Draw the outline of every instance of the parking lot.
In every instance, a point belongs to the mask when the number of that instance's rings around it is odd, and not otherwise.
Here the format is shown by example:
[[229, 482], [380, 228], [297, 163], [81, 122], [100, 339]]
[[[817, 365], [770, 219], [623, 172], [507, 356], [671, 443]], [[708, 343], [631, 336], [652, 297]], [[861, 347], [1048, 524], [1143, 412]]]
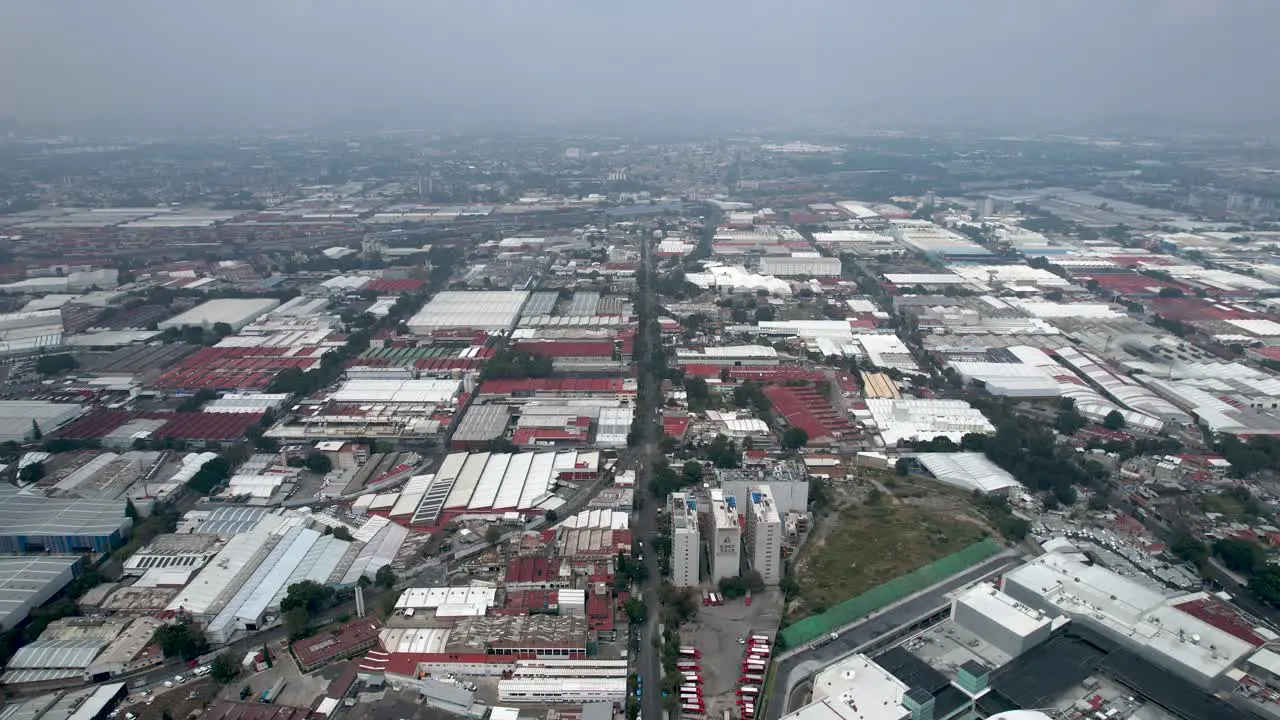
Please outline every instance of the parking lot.
[[159, 720], [167, 714], [175, 720], [181, 720], [193, 713], [197, 714], [210, 704], [217, 695], [219, 688], [214, 682], [206, 677], [198, 680], [192, 680], [169, 688], [157, 687], [155, 692], [147, 691], [148, 695], [144, 697], [140, 692], [132, 695], [121, 703], [118, 718], [123, 719], [130, 713], [136, 716], [138, 720]]
[[700, 606], [696, 620], [681, 627], [681, 643], [695, 647], [702, 653], [701, 663], [707, 717], [718, 717], [727, 709], [737, 716], [736, 695], [746, 646], [739, 641], [753, 634], [775, 636], [781, 618], [783, 606], [782, 593], [776, 588], [769, 588], [754, 595], [752, 604], [748, 607], [742, 599], [728, 601], [722, 606]]
[[246, 672], [225, 687], [220, 695], [224, 699], [238, 700], [245, 687], [249, 688], [248, 700], [255, 700], [261, 693], [274, 685], [278, 680], [283, 679], [285, 683], [275, 700], [275, 704], [303, 707], [310, 707], [318, 697], [322, 696], [331, 681], [341, 670], [341, 666], [335, 665], [309, 675], [302, 675], [283, 642], [275, 642], [270, 647], [273, 659], [273, 666], [261, 672], [251, 673]]

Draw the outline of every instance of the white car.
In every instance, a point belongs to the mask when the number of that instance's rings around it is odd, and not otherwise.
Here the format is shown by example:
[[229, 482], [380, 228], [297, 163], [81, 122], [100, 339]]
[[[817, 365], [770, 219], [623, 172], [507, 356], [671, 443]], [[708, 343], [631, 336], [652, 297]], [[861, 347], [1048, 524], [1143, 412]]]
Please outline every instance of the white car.
[[163, 684], [163, 687], [167, 689], [170, 688], [174, 687], [174, 685], [173, 681], [166, 680]]
[[178, 683], [183, 683], [185, 682], [187, 678], [182, 675], [177, 675], [174, 677], [174, 681]]

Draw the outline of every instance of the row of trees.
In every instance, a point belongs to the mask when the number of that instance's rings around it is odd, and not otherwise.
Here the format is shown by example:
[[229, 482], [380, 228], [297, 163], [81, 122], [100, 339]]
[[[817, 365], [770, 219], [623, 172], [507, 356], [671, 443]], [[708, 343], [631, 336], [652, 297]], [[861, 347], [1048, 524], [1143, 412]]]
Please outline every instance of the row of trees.
[[485, 364], [481, 374], [481, 380], [505, 378], [521, 379], [528, 378], [548, 378], [553, 372], [553, 359], [548, 356], [538, 355], [508, 347], [498, 351]]

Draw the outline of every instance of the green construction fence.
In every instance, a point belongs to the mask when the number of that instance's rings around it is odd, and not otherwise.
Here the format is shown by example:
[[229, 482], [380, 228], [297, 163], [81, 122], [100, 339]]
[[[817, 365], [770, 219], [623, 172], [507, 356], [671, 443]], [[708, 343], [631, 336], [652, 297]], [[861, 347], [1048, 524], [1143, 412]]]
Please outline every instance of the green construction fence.
[[829, 634], [839, 628], [862, 619], [876, 611], [941, 582], [1000, 553], [1003, 547], [990, 537], [869, 590], [860, 595], [840, 603], [820, 614], [803, 619], [781, 630], [780, 634], [787, 648], [794, 648]]

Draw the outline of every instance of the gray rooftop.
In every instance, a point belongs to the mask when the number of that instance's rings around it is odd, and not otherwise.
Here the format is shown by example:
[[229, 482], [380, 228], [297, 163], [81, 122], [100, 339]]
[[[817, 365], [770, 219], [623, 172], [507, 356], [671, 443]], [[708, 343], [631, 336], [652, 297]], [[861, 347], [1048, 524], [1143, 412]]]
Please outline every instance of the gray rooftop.
[[9, 556], [0, 557], [0, 628], [9, 628], [25, 619], [31, 608], [49, 598], [68, 583], [73, 578], [71, 568], [83, 558], [75, 555], [50, 555], [44, 556], [21, 557]]
[[108, 643], [98, 638], [78, 638], [57, 640], [38, 640], [19, 649], [7, 665], [5, 670], [36, 669], [85, 669]]
[[20, 494], [10, 486], [0, 486], [0, 536], [83, 536], [108, 535], [126, 526], [129, 521], [125, 513], [126, 502], [118, 500], [69, 499]]

